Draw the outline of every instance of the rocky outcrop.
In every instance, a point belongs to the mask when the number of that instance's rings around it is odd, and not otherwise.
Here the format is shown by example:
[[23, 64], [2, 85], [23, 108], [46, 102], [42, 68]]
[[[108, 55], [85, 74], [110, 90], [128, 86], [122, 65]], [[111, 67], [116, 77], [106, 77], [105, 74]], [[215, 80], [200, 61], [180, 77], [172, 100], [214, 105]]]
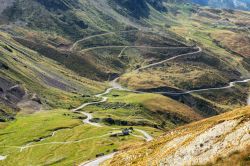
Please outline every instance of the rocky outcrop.
[[[250, 130], [250, 122], [249, 118], [246, 122], [241, 122], [242, 119], [237, 119], [233, 120], [230, 120], [217, 124], [209, 129], [196, 136], [193, 140], [186, 145], [188, 146], [181, 146], [185, 142], [175, 144], [176, 146], [180, 146], [180, 148], [170, 155], [166, 157], [159, 161], [160, 165], [173, 165], [177, 166], [188, 165], [203, 165], [216, 160], [216, 156], [226, 156], [235, 151], [240, 150], [250, 143], [250, 135], [246, 132]], [[185, 141], [191, 138], [192, 134], [184, 139]]]
[[[42, 101], [41, 100], [37, 94], [29, 95], [26, 89], [20, 85], [16, 84], [15, 86], [15, 82], [7, 79], [5, 78], [1, 78], [0, 76], [0, 103], [10, 109], [12, 109], [16, 111], [25, 110], [29, 110], [28, 112], [30, 113], [38, 111], [40, 111], [42, 105]], [[9, 114], [9, 113], [2, 109], [0, 112], [0, 119], [2, 119], [2, 121], [8, 120], [12, 120], [13, 119], [12, 116], [14, 116]]]
[[167, 134], [143, 146], [134, 147], [115, 156], [107, 165], [158, 165], [162, 166], [165, 165], [173, 166], [194, 165], [202, 165], [219, 163], [222, 164], [230, 160], [234, 153], [241, 157], [232, 159], [235, 165], [240, 163], [244, 165], [245, 159], [249, 156], [249, 152], [245, 153], [250, 145], [250, 106], [245, 108], [239, 109], [228, 113], [187, 125], [167, 133]]

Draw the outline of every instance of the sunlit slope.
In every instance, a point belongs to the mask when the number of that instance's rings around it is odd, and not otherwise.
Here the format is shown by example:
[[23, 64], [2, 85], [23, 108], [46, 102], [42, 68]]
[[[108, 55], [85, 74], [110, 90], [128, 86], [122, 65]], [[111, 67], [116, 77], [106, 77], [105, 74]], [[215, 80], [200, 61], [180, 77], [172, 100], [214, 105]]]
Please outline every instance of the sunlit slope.
[[93, 114], [93, 121], [100, 123], [103, 123], [107, 125], [116, 125], [131, 126], [129, 125], [138, 126], [145, 126], [152, 127], [164, 130], [168, 130], [177, 126], [185, 124], [202, 119], [204, 116], [199, 112], [194, 111], [193, 109], [181, 103], [167, 97], [161, 95], [153, 94], [137, 94], [126, 92], [113, 91], [108, 95], [109, 99], [107, 102], [100, 105], [95, 105], [86, 107], [85, 111]]
[[[249, 12], [236, 11], [202, 8], [185, 4], [175, 4], [167, 3], [168, 12], [160, 16], [164, 21], [158, 21], [156, 25], [156, 18], [149, 17], [149, 22], [154, 24], [156, 29], [160, 27], [161, 30], [170, 30], [186, 39], [187, 41], [195, 43], [201, 47], [203, 51], [199, 53], [190, 54], [146, 69], [139, 72], [132, 72], [124, 74], [120, 79], [120, 83], [130, 88], [151, 91], [159, 91], [164, 92], [175, 91], [186, 91], [192, 89], [199, 89], [211, 87], [220, 87], [227, 86], [232, 81], [245, 79], [249, 78], [249, 52], [248, 48], [249, 42], [249, 33], [248, 29], [249, 21]], [[208, 101], [207, 105], [211, 108], [216, 106], [215, 110], [229, 110], [233, 108], [246, 105], [246, 101], [248, 88], [248, 84], [239, 84], [235, 87], [228, 90], [212, 90], [202, 93], [198, 93], [200, 99]]]
[[234, 165], [249, 165], [249, 153], [248, 149], [250, 144], [249, 131], [249, 124], [250, 120], [249, 118], [250, 108], [246, 107], [218, 116], [187, 125], [167, 133], [163, 136], [143, 146], [134, 147], [129, 150], [121, 152], [122, 153], [116, 155], [113, 159], [106, 163], [106, 165], [148, 165], [146, 164], [155, 165], [167, 164], [181, 165], [185, 164], [190, 165], [200, 165], [209, 164], [226, 165], [230, 163]]
[[[15, 2], [3, 10], [1, 16], [1, 30], [12, 35], [17, 45], [28, 48], [37, 52], [46, 59], [54, 61], [74, 73], [92, 80], [107, 81], [121, 75], [120, 83], [132, 89], [141, 89], [145, 90], [160, 89], [166, 90], [173, 89], [182, 91], [186, 90], [204, 88], [225, 86], [231, 81], [247, 78], [249, 76], [248, 35], [246, 27], [249, 23], [249, 12], [209, 9], [182, 3], [177, 4], [173, 1], [165, 3], [150, 1], [125, 1], [121, 2], [113, 0], [81, 1], [69, 0], [65, 1], [61, 0], [56, 2], [48, 1], [39, 1], [21, 0]], [[240, 86], [229, 92], [218, 93], [219, 97], [209, 94], [198, 96], [199, 99], [211, 104], [215, 115], [220, 110], [226, 110], [246, 104], [246, 90]], [[144, 66], [185, 53], [192, 53], [187, 55], [137, 73], [133, 71]], [[134, 14], [132, 6], [145, 7], [145, 11], [139, 10]], [[234, 40], [241, 41], [242, 49], [235, 47]], [[234, 94], [230, 100], [225, 100], [224, 94]], [[199, 45], [203, 50], [197, 53], [193, 46]], [[65, 88], [65, 79], [63, 81], [59, 79], [63, 84], [58, 83]], [[18, 12], [13, 12], [15, 8]]]
[[132, 146], [145, 143], [145, 139], [141, 133], [136, 131], [127, 136], [111, 136], [114, 134], [120, 132], [125, 128], [130, 128], [139, 129], [144, 131], [154, 138], [169, 130], [190, 122], [198, 120], [202, 118], [199, 114], [187, 106], [166, 97], [160, 95], [142, 94], [135, 94], [126, 92], [114, 91], [108, 95], [109, 99], [106, 103], [98, 104], [86, 107], [79, 111], [92, 113], [94, 118], [90, 121], [96, 121], [103, 127], [98, 127], [83, 123], [85, 116], [79, 113], [75, 113], [59, 109], [54, 110], [37, 112], [32, 114], [18, 114], [15, 121], [8, 122], [0, 124], [0, 155], [7, 156], [6, 160], [0, 161], [0, 164], [11, 165], [19, 160], [18, 165], [23, 165], [32, 164], [37, 165], [45, 163], [52, 165], [69, 165], [81, 163], [88, 160], [95, 159], [96, 155], [103, 153], [108, 154], [114, 151], [126, 149]]

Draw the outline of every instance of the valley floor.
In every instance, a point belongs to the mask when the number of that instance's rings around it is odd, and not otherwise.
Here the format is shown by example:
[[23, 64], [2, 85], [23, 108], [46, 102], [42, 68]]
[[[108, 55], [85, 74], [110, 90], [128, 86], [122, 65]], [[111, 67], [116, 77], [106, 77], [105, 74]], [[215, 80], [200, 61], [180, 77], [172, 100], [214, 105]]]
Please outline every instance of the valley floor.
[[[151, 6], [149, 16], [138, 19], [128, 15], [124, 16], [122, 8], [113, 9], [117, 4], [110, 4], [105, 0], [80, 1], [84, 9], [76, 8], [72, 12], [53, 13], [51, 20], [57, 19], [58, 25], [51, 25], [60, 32], [39, 31], [31, 28], [27, 30], [21, 26], [14, 26], [4, 25], [0, 27], [0, 158], [0, 164], [5, 166], [48, 165], [66, 166], [71, 165], [91, 166], [104, 165], [110, 166], [125, 165], [173, 165], [177, 166], [188, 165], [224, 165], [230, 164], [241, 165], [249, 165], [250, 127], [250, 107], [244, 107], [250, 105], [249, 88], [250, 83], [248, 46], [250, 42], [243, 36], [248, 33], [235, 22], [237, 17], [244, 21], [250, 15], [244, 12], [216, 11], [200, 8], [193, 10], [188, 4], [177, 6], [168, 6], [171, 10], [161, 13]], [[86, 24], [80, 21], [75, 23], [75, 18], [70, 16], [74, 12], [88, 21], [90, 28], [80, 28]], [[243, 50], [237, 49], [233, 41], [241, 42]], [[215, 18], [220, 17], [221, 27]], [[62, 1], [64, 6], [68, 7], [66, 1]], [[35, 13], [29, 16], [34, 20]], [[76, 27], [76, 32], [70, 32]], [[81, 37], [75, 35], [81, 32]], [[41, 11], [46, 10], [42, 6]]]

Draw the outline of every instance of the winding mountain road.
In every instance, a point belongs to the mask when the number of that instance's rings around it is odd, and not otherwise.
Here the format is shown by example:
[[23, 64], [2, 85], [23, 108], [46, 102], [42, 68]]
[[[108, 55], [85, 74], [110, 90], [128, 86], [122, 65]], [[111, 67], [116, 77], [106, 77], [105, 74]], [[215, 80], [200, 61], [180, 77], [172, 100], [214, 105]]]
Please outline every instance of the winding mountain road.
[[175, 56], [162, 61], [150, 64], [139, 68], [134, 71], [138, 72], [141, 71], [141, 70], [153, 67], [167, 62], [181, 57], [195, 54], [202, 52], [202, 48], [200, 47], [196, 47], [198, 50], [194, 52], [189, 53], [181, 54]]
[[[19, 147], [20, 148], [20, 152], [21, 152], [26, 149], [32, 146], [32, 144], [37, 143], [37, 142], [31, 142], [23, 146]], [[47, 139], [48, 138], [54, 137], [57, 131], [53, 131], [51, 135], [45, 138], [39, 140], [38, 142], [42, 142], [43, 141]]]
[[84, 41], [97, 37], [106, 36], [107, 35], [114, 34], [123, 33], [130, 32], [139, 31], [137, 30], [129, 30], [127, 31], [110, 32], [107, 32], [100, 34], [89, 36], [76, 41], [74, 44], [73, 42], [73, 44], [70, 48], [69, 50], [71, 51], [75, 51], [74, 50], [77, 46], [78, 44]]
[[[78, 111], [90, 105], [93, 105], [106, 102], [108, 99], [108, 97], [103, 97], [108, 94], [113, 90], [115, 89], [117, 90], [121, 90], [139, 93], [144, 93], [146, 92], [139, 91], [135, 91], [124, 88], [118, 83], [119, 77], [110, 82], [110, 84], [111, 88], [108, 88], [105, 92], [95, 95], [95, 97], [99, 97], [103, 98], [100, 101], [94, 102], [85, 103], [80, 106], [77, 108], [72, 110], [73, 112], [77, 112], [83, 114], [87, 116], [87, 118], [83, 120], [83, 124], [84, 123], [97, 127], [102, 127], [100, 124], [89, 121], [93, 118], [92, 114], [80, 111]], [[217, 88], [212, 88], [193, 90], [179, 93], [167, 92], [158, 92], [161, 94], [171, 94], [178, 95], [187, 94], [195, 92], [200, 92], [204, 91], [213, 90], [225, 89], [234, 87], [237, 83], [246, 83], [250, 81], [250, 79], [246, 79], [241, 81], [236, 81], [230, 82], [228, 86]], [[142, 67], [134, 71], [140, 72], [141, 70], [156, 66], [175, 59], [177, 58], [202, 52], [202, 49], [199, 47], [197, 47], [198, 49], [199, 50], [191, 53], [177, 55], [171, 58], [155, 63]], [[89, 161], [79, 165], [82, 166], [99, 166], [99, 164], [113, 157], [116, 153], [112, 153], [98, 158], [94, 160]], [[141, 133], [146, 141], [152, 141], [153, 137], [151, 136], [145, 131], [138, 129], [134, 129], [137, 131]], [[79, 142], [84, 140], [77, 140], [79, 141], [58, 142], [44, 143], [47, 144], [63, 144], [74, 143]], [[21, 147], [20, 150], [21, 151], [27, 148], [31, 147], [45, 145], [43, 144], [38, 144], [32, 145], [32, 143], [30, 143], [25, 146]], [[4, 160], [7, 157], [2, 155], [0, 159]], [[55, 135], [56, 131], [54, 132], [53, 132], [51, 136]], [[44, 139], [39, 140], [43, 142]], [[102, 137], [107, 135], [102, 135], [104, 136], [99, 136]], [[249, 105], [250, 103], [250, 98], [249, 100]]]
[[118, 54], [118, 58], [121, 58], [124, 51], [128, 48], [129, 48], [129, 46], [125, 46], [121, 51], [119, 55]]
[[[96, 97], [102, 97], [102, 100], [98, 103], [102, 102], [106, 102], [107, 100], [107, 98], [102, 96], [109, 94], [114, 89], [127, 91], [139, 93], [144, 93], [146, 92], [139, 91], [135, 91], [124, 88], [118, 83], [119, 77], [110, 82], [110, 84], [112, 88], [107, 89], [105, 92], [100, 94], [96, 95]], [[200, 47], [196, 47], [198, 50], [194, 52], [190, 53], [183, 54], [177, 55], [175, 56], [162, 61], [147, 65], [135, 70], [135, 72], [139, 72], [145, 69], [153, 67], [181, 57], [196, 54], [202, 52], [202, 48]], [[242, 83], [250, 81], [250, 79], [248, 79], [241, 81], [237, 81], [231, 82], [230, 81], [229, 86], [217, 88], [211, 88], [195, 90], [180, 93], [164, 92], [159, 93], [161, 94], [176, 94], [180, 95], [185, 94], [196, 92], [206, 91], [210, 90], [223, 89], [230, 88], [234, 86], [238, 83]], [[103, 162], [113, 157], [116, 153], [112, 153], [107, 155], [106, 155], [90, 161], [89, 161], [79, 165], [81, 166], [98, 166]], [[153, 137], [148, 134], [148, 133], [144, 131], [139, 129], [134, 129], [144, 135], [144, 137], [146, 141], [150, 141], [153, 140]], [[120, 52], [119, 57], [122, 55], [123, 51], [129, 47], [130, 46], [122, 46], [124, 47], [122, 51]], [[87, 103], [83, 105], [83, 107], [80, 106], [80, 109], [88, 105], [93, 104], [91, 103]], [[88, 118], [85, 122], [86, 123], [91, 124], [91, 121], [90, 123]], [[91, 118], [91, 116], [88, 117]]]
[[117, 153], [112, 153], [107, 155], [106, 155], [98, 158], [94, 160], [88, 161], [79, 165], [80, 166], [98, 166], [105, 161], [109, 159], [113, 158], [113, 156]]
[[[102, 126], [95, 123], [89, 121], [92, 119], [92, 115], [88, 113], [78, 111], [85, 107], [91, 105], [106, 102], [108, 98], [102, 96], [109, 94], [112, 90], [116, 89], [117, 90], [122, 90], [126, 91], [137, 92], [142, 93], [138, 91], [133, 91], [122, 87], [118, 82], [119, 77], [110, 82], [110, 84], [111, 88], [109, 88], [103, 93], [101, 93], [94, 96], [97, 97], [102, 97], [102, 100], [98, 102], [94, 102], [86, 103], [71, 111], [75, 112], [79, 112], [84, 114], [87, 115], [88, 118], [83, 121], [83, 122], [97, 127], [101, 127]], [[82, 163], [80, 166], [98, 166], [103, 162], [113, 157], [116, 153], [112, 153], [107, 155], [106, 155], [93, 160]], [[183, 56], [195, 54], [200, 52], [203, 50], [199, 47], [195, 47], [198, 48], [198, 51], [192, 53], [182, 54], [169, 58], [160, 62], [159, 62], [145, 66], [139, 69], [138, 71], [155, 66], [175, 59]], [[154, 138], [145, 131], [140, 129], [135, 129], [135, 131], [139, 132], [144, 136], [143, 139], [145, 139], [147, 141], [152, 141], [153, 139]], [[127, 46], [122, 46], [124, 47], [120, 54], [119, 53], [119, 57], [125, 49], [129, 47]]]
[[6, 156], [1, 156], [0, 154], [0, 161], [3, 160], [4, 160], [8, 157]]
[[[246, 79], [241, 81], [236, 81], [230, 82], [228, 86], [221, 87], [215, 88], [208, 88], [193, 90], [191, 90], [183, 92], [155, 92], [153, 93], [163, 94], [176, 95], [180, 95], [191, 94], [191, 93], [207, 91], [212, 90], [219, 90], [228, 89], [233, 87], [238, 83], [243, 83], [250, 82], [250, 79]], [[156, 48], [160, 49], [162, 48], [173, 49], [188, 48], [186, 47], [160, 47], [140, 46], [99, 46], [101, 47], [86, 48], [85, 51], [102, 48], [123, 48], [121, 52], [118, 57], [120, 57], [124, 51], [128, 48]], [[144, 69], [145, 69], [156, 66], [183, 56], [192, 55], [203, 51], [200, 47], [195, 47], [198, 48], [198, 51], [190, 53], [185, 54], [181, 54], [165, 60], [151, 64], [147, 65], [135, 70], [135, 72], [138, 72]], [[103, 36], [111, 34], [122, 33], [139, 31], [141, 30], [127, 30], [129, 31], [112, 32], [108, 32], [100, 34], [90, 36], [79, 40], [74, 43], [70, 49], [72, 52], [74, 49], [79, 43], [96, 37]], [[113, 88], [108, 89], [103, 95], [108, 94], [108, 92], [114, 89], [123, 90], [131, 91], [127, 89], [125, 88], [124, 88], [117, 82], [119, 78], [118, 78], [113, 81], [112, 81], [111, 85]], [[106, 102], [107, 99], [104, 101], [89, 103], [85, 103], [88, 105], [83, 104], [83, 105], [77, 108], [78, 110], [83, 108], [89, 105]], [[81, 113], [87, 116], [89, 120], [93, 118], [90, 115], [86, 113]], [[145, 93], [144, 92], [140, 91], [134, 91], [132, 89], [131, 92], [141, 93]], [[28, 54], [22, 50], [19, 49], [17, 50], [21, 52], [26, 55]], [[250, 105], [250, 96], [247, 101], [248, 101], [248, 105]], [[103, 94], [98, 94], [100, 95], [96, 95], [96, 97], [101, 97], [102, 95]], [[3, 41], [6, 42], [10, 45], [7, 41]], [[85, 123], [88, 122], [87, 120]], [[84, 50], [85, 49], [81, 50], [84, 51]]]
[[[250, 82], [250, 79], [246, 79], [244, 80], [238, 81], [234, 81], [230, 82], [228, 86], [221, 87], [215, 88], [208, 88], [193, 90], [188, 91], [184, 92], [156, 92], [154, 93], [161, 94], [177, 95], [182, 95], [189, 94], [197, 92], [201, 92], [213, 90], [219, 90], [228, 89], [234, 87], [239, 83], [245, 83]], [[247, 104], [250, 104], [250, 98], [248, 99], [249, 103]]]
[[[124, 48], [125, 46], [126, 50], [128, 48], [144, 48], [159, 49], [177, 49], [186, 48], [190, 48], [188, 47], [174, 47], [170, 46], [168, 47], [164, 47], [148, 46], [144, 45], [146, 46], [137, 46], [121, 45], [118, 46], [112, 45], [108, 46], [100, 46], [92, 47], [81, 50], [82, 53], [85, 53], [89, 51], [98, 49], [102, 49], [106, 48], [104, 49], [111, 48]], [[119, 58], [119, 55], [118, 56]]]
[[[91, 122], [91, 119], [93, 119], [93, 117], [91, 113], [87, 113], [80, 110], [88, 106], [106, 102], [109, 98], [104, 96], [107, 95], [113, 90], [118, 90], [134, 92], [139, 93], [144, 93], [146, 92], [138, 91], [134, 91], [123, 87], [118, 83], [119, 77], [110, 82], [110, 84], [111, 88], [109, 88], [104, 92], [96, 95], [94, 96], [102, 99], [100, 101], [85, 103], [78, 107], [70, 111], [80, 113], [86, 116], [87, 116], [87, 118], [83, 120], [83, 123], [91, 125], [97, 127], [102, 127], [102, 125], [97, 123]], [[163, 94], [180, 95], [212, 90], [217, 90], [226, 89], [234, 87], [237, 83], [245, 83], [250, 81], [250, 79], [246, 79], [241, 81], [236, 81], [230, 82], [228, 86], [216, 88], [211, 88], [192, 90], [184, 92], [153, 92], [156, 93]], [[187, 47], [161, 47], [141, 46], [100, 46], [98, 47], [88, 48], [81, 51], [84, 52], [95, 49], [104, 48], [123, 48], [118, 56], [119, 57], [121, 57], [124, 51], [128, 48], [145, 48], [168, 49], [174, 49], [189, 48]], [[145, 69], [153, 67], [181, 57], [187, 56], [195, 54], [202, 52], [202, 48], [198, 47], [194, 47], [198, 50], [190, 53], [180, 54], [162, 61], [150, 64], [142, 67], [135, 70], [135, 72], [139, 72]], [[97, 166], [101, 163], [113, 157], [116, 153], [112, 153], [98, 158], [97, 159], [80, 164], [82, 166]], [[72, 141], [60, 142], [53, 142], [47, 143], [33, 144], [33, 142], [21, 147], [20, 148], [20, 152], [27, 148], [37, 146], [41, 146], [45, 144], [65, 144], [81, 142], [87, 139], [83, 139], [83, 140]], [[103, 36], [111, 34], [115, 34], [117, 32], [109, 32], [101, 34], [90, 36], [79, 40], [74, 43], [70, 49], [70, 51], [74, 51], [75, 47], [81, 42], [100, 36]], [[140, 129], [136, 129], [134, 130], [142, 134], [144, 139], [147, 141], [152, 141], [153, 139], [154, 138], [145, 131]], [[89, 139], [93, 139], [101, 137], [107, 136], [107, 134], [104, 135], [91, 138], [87, 138]], [[4, 160], [7, 156], [0, 156], [0, 160]], [[57, 131], [54, 131], [51, 135], [52, 138], [55, 135]], [[130, 32], [128, 31], [123, 31], [119, 33], [126, 32]], [[39, 142], [43, 141], [45, 139], [41, 139]], [[249, 99], [249, 105], [250, 103], [250, 97]]]
[[[250, 82], [250, 80], [248, 77], [247, 79], [234, 81], [230, 82], [229, 82], [228, 86], [220, 87], [210, 88], [206, 88], [194, 90], [191, 90], [183, 92], [151, 92], [153, 93], [160, 94], [177, 95], [182, 95], [189, 94], [197, 92], [201, 92], [213, 90], [219, 90], [228, 89], [234, 87], [239, 83], [245, 83]], [[199, 53], [203, 51], [201, 47], [196, 47], [198, 50], [194, 52], [177, 55], [175, 56], [162, 61], [150, 64], [139, 68], [134, 71], [137, 72], [137, 73], [145, 69], [157, 66], [158, 65], [165, 63], [170, 61], [181, 57], [195, 54]], [[122, 87], [118, 82], [119, 77], [117, 79], [113, 81], [116, 85], [117, 87], [118, 85], [121, 89], [126, 90], [131, 92], [140, 93], [144, 93], [146, 92], [134, 90], [129, 90], [125, 88]], [[248, 104], [249, 106], [250, 104], [250, 96], [247, 100]]]
[[103, 36], [111, 34], [115, 34], [115, 32], [107, 32], [105, 33], [99, 34], [90, 36], [76, 41], [72, 46], [70, 49], [70, 51], [73, 51], [75, 48], [79, 43], [84, 41], [87, 40], [97, 37]]
[[[79, 165], [80, 166], [98, 166], [105, 161], [112, 158], [117, 152], [116, 152], [100, 157], [99, 157], [93, 160], [85, 162]], [[131, 134], [131, 135], [145, 139], [148, 142], [153, 140], [153, 137], [143, 130], [137, 129], [134, 130], [137, 131], [144, 135], [144, 137], [139, 136]]]
[[137, 131], [144, 135], [146, 141], [148, 142], [153, 140], [154, 138], [146, 132], [144, 130], [136, 129], [134, 130]]
[[91, 118], [92, 120], [93, 118], [92, 114], [81, 111], [80, 110], [90, 105], [93, 105], [103, 103], [107, 101], [108, 99], [108, 97], [103, 97], [108, 94], [113, 90], [115, 89], [118, 90], [125, 91], [129, 91], [129, 90], [122, 87], [117, 81], [119, 78], [119, 77], [110, 82], [110, 84], [111, 88], [108, 88], [105, 92], [95, 95], [95, 97], [101, 98], [101, 100], [96, 102], [93, 102], [85, 103], [78, 107], [70, 111], [80, 113], [86, 116], [87, 116], [87, 118], [83, 120], [83, 124], [84, 123], [97, 127], [102, 127], [101, 125], [97, 123], [91, 122]]
[[[106, 97], [102, 97], [102, 99], [101, 101], [95, 102], [91, 102], [83, 104], [77, 108], [70, 111], [82, 114], [88, 117], [82, 121], [84, 122], [82, 123], [86, 123], [93, 126], [100, 127], [101, 127], [101, 125], [97, 123], [91, 122], [91, 118], [92, 120], [93, 118], [92, 114], [81, 111], [78, 111], [90, 105], [93, 105], [106, 102], [108, 98]], [[103, 93], [104, 94], [100, 94], [96, 95], [96, 97], [100, 97], [105, 94]], [[105, 93], [111, 91], [110, 89], [112, 88], [109, 88]]]

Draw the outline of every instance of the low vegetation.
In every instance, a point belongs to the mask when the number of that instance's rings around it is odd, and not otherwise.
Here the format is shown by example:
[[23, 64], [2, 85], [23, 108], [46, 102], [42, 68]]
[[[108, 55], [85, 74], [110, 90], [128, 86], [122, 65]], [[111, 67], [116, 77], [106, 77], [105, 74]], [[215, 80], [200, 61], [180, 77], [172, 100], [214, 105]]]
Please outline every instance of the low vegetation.
[[[224, 165], [231, 161], [236, 165], [244, 165], [248, 163], [249, 151], [246, 150], [249, 145], [249, 107], [239, 109], [222, 115], [196, 122], [176, 129], [167, 133], [163, 136], [143, 146], [140, 145], [132, 147], [128, 150], [124, 151], [117, 155], [111, 160], [103, 164], [106, 165], [144, 165], [150, 163], [151, 165], [168, 164], [182, 165], [183, 163], [187, 164], [198, 165], [210, 164], [214, 165]], [[184, 159], [182, 155], [188, 156]], [[216, 150], [216, 155], [214, 154]]]
[[[131, 136], [111, 137], [112, 133], [121, 132], [124, 127], [118, 126], [93, 127], [82, 123], [81, 119], [86, 118], [79, 114], [71, 113], [65, 110], [55, 110], [51, 111], [40, 112], [30, 115], [19, 115], [16, 120], [7, 124], [1, 124], [0, 141], [1, 141], [0, 154], [7, 156], [6, 160], [0, 162], [1, 165], [12, 165], [18, 161], [18, 165], [25, 165], [29, 164], [36, 165], [47, 163], [49, 165], [66, 165], [79, 164], [84, 161], [94, 158], [97, 155], [101, 153], [107, 154], [124, 148], [136, 143], [144, 142], [143, 138]], [[147, 131], [153, 136], [160, 135], [161, 131], [153, 128], [140, 126], [142, 127], [135, 127]], [[135, 131], [134, 134], [139, 136], [142, 134]]]
[[[226, 138], [231, 133], [245, 126], [249, 121], [249, 108], [228, 112], [234, 109], [245, 106], [249, 90], [249, 83], [239, 83], [232, 88], [228, 88], [197, 92], [181, 95], [153, 94], [157, 92], [184, 92], [190, 90], [217, 87], [225, 87], [232, 81], [249, 78], [250, 63], [249, 48], [249, 12], [205, 8], [178, 1], [165, 2], [157, 0], [56, 0], [10, 0], [0, 7], [0, 157], [5, 156], [5, 160], [0, 160], [0, 165], [76, 165], [88, 160], [114, 152], [121, 151], [109, 164], [114, 165], [135, 164], [133, 165], [159, 164], [157, 159], [161, 159], [160, 163], [166, 164], [168, 160], [174, 162], [184, 153], [192, 160], [196, 157], [203, 161], [208, 155], [210, 162], [201, 162], [195, 164], [226, 164], [234, 159], [244, 164], [249, 162], [249, 155], [243, 147], [245, 141], [239, 142], [239, 147], [229, 146], [220, 138]], [[74, 113], [69, 111], [85, 103], [103, 99], [94, 95], [104, 92], [109, 86], [108, 82], [118, 77], [122, 86], [132, 90], [139, 90], [141, 93], [115, 90], [104, 96], [109, 98], [106, 102], [90, 105]], [[212, 145], [216, 145], [221, 142], [231, 149], [224, 157], [219, 149], [218, 155], [214, 157], [209, 154], [202, 156], [204, 148], [209, 143], [205, 142], [198, 144], [193, 142], [200, 134], [211, 139]], [[86, 117], [80, 111], [90, 113], [95, 117], [89, 121], [98, 123], [103, 127], [97, 127], [82, 123]], [[221, 132], [217, 133], [218, 138], [210, 137], [206, 135], [213, 127], [219, 130], [222, 124], [223, 129], [229, 126], [228, 133]], [[152, 136], [160, 138], [145, 145], [145, 135], [133, 129], [140, 129]], [[182, 54], [186, 55], [155, 66], [144, 67]], [[197, 144], [199, 155], [195, 156], [189, 151]], [[133, 132], [126, 135], [121, 132], [129, 129]], [[238, 124], [231, 131], [230, 124]], [[216, 115], [220, 115], [206, 120], [200, 120]], [[190, 149], [185, 149], [185, 145], [191, 145]], [[215, 149], [208, 148], [207, 154]], [[242, 134], [241, 130], [236, 137]], [[164, 136], [158, 137], [166, 132]]]

